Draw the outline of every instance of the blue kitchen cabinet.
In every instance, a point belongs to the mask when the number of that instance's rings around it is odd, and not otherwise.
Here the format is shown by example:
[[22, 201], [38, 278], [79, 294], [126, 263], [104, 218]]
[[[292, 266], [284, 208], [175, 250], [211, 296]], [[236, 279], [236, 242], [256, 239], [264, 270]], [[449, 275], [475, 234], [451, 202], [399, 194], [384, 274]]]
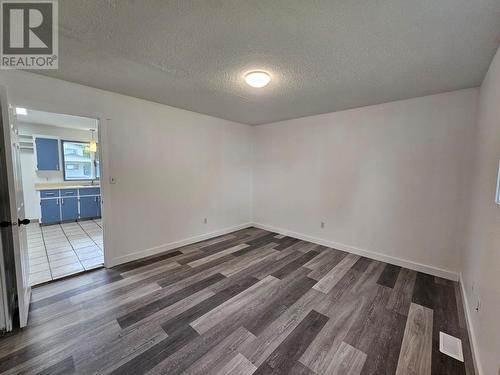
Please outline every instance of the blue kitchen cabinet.
[[35, 138], [36, 151], [37, 165], [37, 170], [42, 171], [55, 171], [59, 170], [59, 154], [58, 139], [48, 138]]
[[98, 217], [98, 196], [80, 196], [80, 217], [81, 219]]
[[100, 195], [100, 188], [98, 187], [89, 187], [85, 188], [82, 188], [78, 189], [79, 192], [79, 196], [86, 196], [93, 195], [91, 196]]
[[49, 224], [56, 223], [60, 221], [60, 213], [59, 198], [55, 198], [53, 199], [42, 199], [40, 203], [41, 205], [41, 220], [42, 224]]
[[75, 221], [78, 217], [78, 199], [75, 195], [75, 197], [65, 197], [67, 198], [62, 197], [61, 200], [61, 220], [64, 221], [68, 221], [70, 220]]

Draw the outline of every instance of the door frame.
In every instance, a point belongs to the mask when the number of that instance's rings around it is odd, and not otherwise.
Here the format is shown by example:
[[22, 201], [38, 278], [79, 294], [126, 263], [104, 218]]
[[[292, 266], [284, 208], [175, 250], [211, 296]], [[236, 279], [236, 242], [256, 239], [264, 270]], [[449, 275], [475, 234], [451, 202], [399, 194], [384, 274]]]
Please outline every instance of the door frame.
[[[98, 149], [100, 165], [100, 182], [101, 200], [101, 216], [103, 228], [104, 258], [104, 267], [108, 268], [112, 262], [111, 261], [112, 238], [111, 234], [112, 228], [112, 223], [110, 219], [112, 211], [111, 202], [111, 188], [109, 185], [109, 160], [108, 147], [109, 143], [108, 136], [108, 129], [113, 120], [105, 116], [100, 116], [86, 112], [70, 112], [55, 107], [51, 105], [40, 105], [39, 103], [21, 102], [16, 102], [12, 101], [12, 107], [22, 107], [28, 109], [47, 112], [57, 114], [61, 114], [89, 118], [97, 121], [97, 141], [100, 146]], [[64, 104], [57, 104], [59, 105], [64, 106]]]
[[[2, 304], [1, 308], [3, 321], [0, 329], [7, 331], [12, 331], [15, 312], [15, 299], [17, 295], [17, 289], [15, 277], [15, 269], [14, 252], [9, 250], [12, 249], [12, 236], [10, 227], [0, 228], [0, 231], [6, 231], [0, 237], [0, 291], [2, 295], [0, 300]], [[10, 197], [8, 185], [8, 174], [6, 161], [0, 156], [0, 212], [0, 219], [5, 214], [5, 219], [10, 221]], [[0, 151], [4, 147], [5, 141], [3, 125], [3, 117], [0, 120]]]
[[[2, 238], [3, 244], [2, 248], [3, 256], [5, 277], [2, 274], [2, 284], [5, 280], [5, 290], [8, 306], [5, 312], [6, 318], [6, 330], [11, 331], [15, 319], [15, 308], [17, 295], [17, 310], [20, 326], [23, 327], [27, 325], [31, 293], [31, 286], [29, 282], [29, 275], [24, 274], [29, 268], [26, 241], [26, 234], [21, 235], [21, 231], [27, 231], [18, 221], [24, 214], [24, 198], [17, 195], [23, 192], [18, 190], [16, 183], [22, 183], [22, 175], [16, 176], [20, 169], [20, 159], [13, 161], [14, 153], [19, 153], [18, 149], [12, 150], [12, 142], [13, 124], [18, 120], [14, 118], [13, 108], [10, 103], [6, 86], [0, 86], [1, 119], [0, 134], [0, 147], [4, 148], [5, 161], [2, 157], [0, 189], [2, 193], [3, 220], [10, 222], [9, 226], [3, 228]], [[18, 203], [21, 198], [22, 215], [20, 215]], [[16, 129], [14, 137], [18, 137], [18, 129]]]

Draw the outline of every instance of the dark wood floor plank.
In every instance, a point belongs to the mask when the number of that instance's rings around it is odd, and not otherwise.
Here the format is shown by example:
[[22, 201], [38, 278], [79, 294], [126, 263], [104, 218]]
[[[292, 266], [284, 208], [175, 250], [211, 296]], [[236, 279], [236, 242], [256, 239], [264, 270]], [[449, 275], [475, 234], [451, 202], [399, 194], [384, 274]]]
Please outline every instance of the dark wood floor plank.
[[105, 269], [101, 268], [77, 275], [77, 276], [59, 280], [55, 283], [50, 283], [38, 286], [32, 288], [32, 294], [31, 301], [34, 302], [56, 295], [75, 288], [109, 279], [110, 280], [114, 280], [117, 275], [121, 274], [113, 269]]
[[363, 367], [366, 360], [366, 354], [356, 348], [349, 345], [343, 342], [333, 357], [330, 364], [326, 370], [326, 374], [333, 375], [359, 375], [361, 372]]
[[75, 368], [73, 360], [71, 356], [37, 373], [37, 375], [67, 375], [75, 373]]
[[283, 239], [279, 240], [279, 245], [274, 248], [279, 251], [280, 251], [284, 250], [289, 247], [300, 241], [299, 239], [296, 239], [292, 237], [284, 237]]
[[308, 278], [306, 275], [308, 271], [304, 269], [290, 275], [290, 277], [283, 280], [284, 287], [281, 292], [274, 297], [272, 303], [268, 305], [263, 313], [259, 315], [254, 319], [245, 324], [245, 327], [257, 337], [269, 324], [275, 320], [300, 298], [314, 285], [315, 281]]
[[403, 315], [407, 316], [410, 305], [412, 301], [416, 279], [417, 273], [413, 271], [406, 269], [401, 269], [399, 273], [392, 291], [387, 306], [387, 308], [398, 312]]
[[[332, 249], [326, 249], [320, 254], [324, 256], [322, 261], [316, 264], [311, 264], [312, 270], [308, 277], [318, 281], [322, 278], [341, 261], [348, 255], [346, 252], [344, 252]], [[313, 259], [311, 262], [315, 260]]]
[[312, 310], [288, 336], [274, 351], [266, 360], [263, 364], [259, 366], [255, 374], [261, 375], [268, 374], [287, 374], [294, 365], [329, 319], [328, 317]]
[[223, 303], [247, 289], [259, 281], [258, 279], [252, 277], [248, 277], [219, 292], [195, 306], [189, 309], [172, 319], [167, 321], [161, 325], [162, 327], [169, 335], [174, 333], [198, 318], [212, 310]]
[[380, 277], [377, 281], [378, 284], [391, 288], [394, 288], [397, 278], [401, 269], [401, 267], [389, 264], [387, 264], [383, 272]]
[[365, 257], [361, 257], [353, 266], [352, 268], [360, 272], [364, 272], [372, 261], [371, 259]]
[[398, 361], [406, 323], [406, 316], [402, 315], [395, 311], [389, 310], [387, 313], [383, 314], [380, 323], [380, 328], [376, 337], [373, 343], [367, 351], [367, 359], [361, 373], [363, 375], [371, 375], [394, 374], [396, 371]]
[[275, 237], [277, 233], [269, 233], [265, 235], [249, 241], [244, 242], [251, 246], [262, 246], [272, 242], [272, 243], [279, 244], [279, 240]]
[[246, 269], [251, 267], [264, 261], [269, 257], [274, 257], [278, 252], [274, 250], [272, 245], [268, 246], [269, 244], [263, 246], [258, 253], [249, 253], [227, 262], [221, 268], [220, 273], [228, 277], [236, 274], [241, 272]]
[[241, 240], [237, 238], [232, 238], [227, 240], [213, 244], [205, 246], [200, 247], [201, 251], [208, 255], [216, 253], [227, 249], [239, 244], [241, 244]]
[[154, 367], [163, 360], [173, 354], [193, 339], [198, 336], [197, 332], [193, 330], [190, 326], [186, 326], [183, 330], [179, 331], [174, 335], [168, 337], [149, 349], [113, 371], [109, 374], [116, 375], [129, 375], [143, 374]]
[[253, 277], [261, 281], [265, 277], [269, 276], [269, 273], [262, 277], [256, 275], [260, 275], [258, 271], [267, 265], [276, 261], [276, 256], [281, 253], [272, 250], [271, 256], [267, 251], [273, 247], [270, 245], [265, 245], [260, 249], [258, 254], [264, 253], [260, 258], [257, 254], [248, 254], [243, 256], [249, 262], [244, 262], [244, 267], [241, 267], [239, 261], [231, 260], [225, 263], [229, 266], [220, 270], [223, 272], [227, 272], [229, 275], [229, 271], [236, 270], [239, 272], [230, 272], [230, 276], [210, 286], [210, 289], [216, 292], [220, 291], [235, 283], [248, 277]]
[[[229, 364], [238, 354], [237, 352], [240, 346], [253, 340], [256, 337], [241, 326], [217, 345], [215, 345], [203, 356], [183, 372], [183, 374], [196, 375], [204, 375], [224, 373], [224, 368], [230, 368], [234, 371], [230, 374], [239, 374], [241, 369], [243, 371], [248, 366], [234, 368], [234, 362], [240, 362], [240, 360], [235, 361], [231, 364]], [[253, 365], [249, 368], [255, 369]]]
[[78, 373], [86, 374], [107, 373], [121, 366], [168, 337], [166, 333], [153, 324], [142, 324], [131, 329], [120, 330], [118, 333], [106, 340], [93, 344], [89, 350], [77, 350], [74, 354], [75, 365]]
[[434, 296], [436, 292], [436, 287], [437, 285], [433, 276], [419, 272], [418, 271], [416, 278], [413, 294], [412, 301], [413, 303], [432, 309], [434, 308]]
[[246, 248], [250, 246], [246, 244], [238, 244], [236, 245], [224, 250], [222, 250], [216, 253], [208, 255], [200, 259], [194, 260], [188, 263], [187, 263], [190, 267], [195, 268], [200, 266], [201, 265], [208, 263], [226, 256], [238, 251]]
[[149, 258], [143, 260], [135, 261], [114, 267], [116, 268], [113, 269], [119, 272], [124, 272], [129, 271], [135, 268], [140, 267], [151, 264], [155, 262], [175, 257], [182, 254], [180, 251], [171, 251], [163, 255]]
[[217, 373], [217, 375], [232, 375], [236, 374], [241, 375], [250, 375], [254, 373], [256, 368], [252, 363], [241, 354], [237, 354], [236, 356], [221, 369]]
[[286, 338], [290, 333], [315, 306], [324, 302], [324, 294], [311, 288], [307, 293], [303, 296], [274, 321], [254, 340], [250, 344], [243, 347], [241, 353], [253, 363], [257, 367], [261, 365], [265, 360]]
[[[251, 307], [247, 309], [243, 309], [241, 315], [235, 314], [227, 316], [223, 323], [215, 325], [207, 331], [197, 337], [172, 355], [162, 361], [151, 370], [148, 375], [164, 374], [175, 375], [183, 373], [191, 364], [199, 360], [206, 355], [215, 347], [229, 337], [232, 333], [241, 329], [241, 325], [258, 315], [259, 311]], [[242, 349], [248, 342], [253, 342], [253, 340], [246, 340], [240, 344]]]
[[328, 293], [341, 279], [352, 267], [358, 260], [360, 256], [349, 254], [344, 258], [330, 271], [321, 279], [315, 284], [313, 288], [319, 291], [324, 293]]
[[33, 311], [39, 308], [67, 299], [71, 297], [85, 292], [116, 281], [124, 279], [120, 274], [115, 274], [113, 278], [97, 281], [93, 283], [79, 287], [74, 288], [58, 294], [37, 301], [30, 304], [30, 311]]
[[281, 268], [271, 274], [275, 277], [281, 279], [288, 275], [319, 254], [317, 251], [313, 250], [304, 254], [298, 258], [287, 264]]
[[328, 367], [333, 357], [342, 343], [353, 324], [357, 321], [359, 316], [367, 302], [365, 299], [352, 299], [350, 297], [340, 300], [339, 303], [335, 303], [326, 310], [330, 319], [301, 357], [300, 362], [318, 374], [326, 373]]
[[268, 277], [260, 281], [249, 288], [223, 303], [197, 319], [189, 324], [200, 334], [206, 332], [216, 325], [224, 321], [229, 316], [239, 312], [244, 312], [251, 309], [255, 309], [267, 299], [268, 294], [272, 292], [278, 285], [280, 281], [272, 276], [268, 276]]
[[386, 306], [390, 293], [390, 289], [376, 284], [378, 286], [372, 291], [372, 295], [365, 295], [368, 300], [366, 305], [364, 305], [363, 309], [360, 313], [358, 318], [349, 331], [344, 341], [349, 344], [365, 353], [369, 352], [372, 347], [376, 342], [381, 333], [383, 319], [386, 314]]
[[295, 362], [293, 366], [290, 369], [288, 373], [288, 375], [315, 375], [315, 373], [300, 362]]
[[166, 307], [171, 305], [187, 296], [205, 288], [210, 285], [224, 278], [224, 276], [220, 274], [215, 274], [183, 289], [158, 300], [156, 300], [133, 311], [126, 314], [117, 319], [118, 322], [122, 328], [127, 327]]
[[448, 283], [440, 282], [435, 283], [435, 292], [433, 295], [433, 304], [434, 308], [433, 319], [432, 348], [432, 372], [444, 375], [466, 375], [466, 370], [465, 363], [459, 361], [440, 352], [439, 347], [439, 331], [443, 332], [463, 340], [460, 328], [458, 312], [454, 287]]
[[252, 275], [260, 279], [261, 279], [275, 272], [279, 269], [283, 267], [297, 259], [301, 257], [304, 253], [297, 251], [292, 251], [288, 253], [283, 257], [280, 256], [286, 252], [290, 250], [288, 249], [277, 254], [259, 267], [255, 269]]
[[229, 262], [234, 257], [229, 256], [217, 259], [199, 266], [200, 267], [193, 268], [187, 265], [183, 265], [168, 272], [160, 278], [155, 278], [155, 281], [163, 288], [169, 288], [177, 286], [188, 280], [195, 280], [199, 281], [199, 279], [210, 276], [219, 272], [220, 266]]

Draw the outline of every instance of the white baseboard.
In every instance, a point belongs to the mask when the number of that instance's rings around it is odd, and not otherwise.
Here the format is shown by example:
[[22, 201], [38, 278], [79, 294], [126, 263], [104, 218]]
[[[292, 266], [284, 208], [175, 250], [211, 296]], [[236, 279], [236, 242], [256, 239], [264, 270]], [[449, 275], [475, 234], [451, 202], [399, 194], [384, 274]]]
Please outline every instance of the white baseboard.
[[306, 241], [318, 244], [340, 250], [380, 261], [396, 265], [417, 271], [455, 281], [459, 281], [459, 275], [455, 272], [403, 259], [383, 254], [382, 253], [358, 248], [351, 246], [335, 242], [314, 237], [284, 229], [257, 223], [252, 223], [255, 227], [300, 239]]
[[459, 275], [459, 281], [462, 299], [464, 306], [465, 315], [467, 328], [469, 336], [469, 339], [472, 351], [474, 366], [476, 375], [484, 375], [479, 359], [479, 354], [477, 350], [478, 347], [474, 329], [472, 324], [468, 300], [464, 285], [462, 272]]
[[396, 265], [417, 271], [427, 273], [436, 276], [455, 281], [459, 281], [459, 275], [451, 271], [387, 255], [377, 252], [366, 250], [343, 244], [310, 236], [284, 229], [258, 223], [246, 223], [235, 226], [173, 242], [134, 252], [120, 257], [112, 258], [106, 263], [106, 267], [110, 267], [147, 257], [159, 254], [163, 252], [232, 232], [253, 226], [262, 229], [290, 236], [306, 241], [326, 246], [358, 255]]
[[239, 225], [200, 235], [158, 246], [138, 251], [122, 256], [110, 259], [106, 264], [106, 267], [114, 267], [114, 266], [143, 258], [159, 254], [163, 252], [184, 246], [215, 237], [227, 234], [231, 232], [247, 228], [253, 226], [252, 222]]

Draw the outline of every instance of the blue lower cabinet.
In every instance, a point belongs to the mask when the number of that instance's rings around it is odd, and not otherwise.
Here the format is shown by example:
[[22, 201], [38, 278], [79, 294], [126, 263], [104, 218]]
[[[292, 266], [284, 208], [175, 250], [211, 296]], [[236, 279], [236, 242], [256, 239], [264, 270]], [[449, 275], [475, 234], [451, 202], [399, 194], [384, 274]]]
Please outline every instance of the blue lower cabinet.
[[83, 196], [85, 197], [80, 197], [80, 218], [94, 218], [99, 216], [98, 213], [98, 201], [97, 196]]
[[41, 203], [41, 220], [42, 224], [47, 224], [56, 223], [60, 221], [60, 212], [59, 199], [57, 198], [55, 199], [42, 199], [40, 205]]
[[72, 197], [68, 198], [61, 198], [61, 220], [63, 221], [76, 220], [78, 217], [78, 201], [77, 197]]

